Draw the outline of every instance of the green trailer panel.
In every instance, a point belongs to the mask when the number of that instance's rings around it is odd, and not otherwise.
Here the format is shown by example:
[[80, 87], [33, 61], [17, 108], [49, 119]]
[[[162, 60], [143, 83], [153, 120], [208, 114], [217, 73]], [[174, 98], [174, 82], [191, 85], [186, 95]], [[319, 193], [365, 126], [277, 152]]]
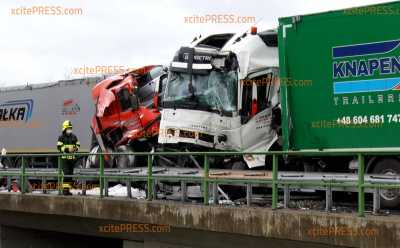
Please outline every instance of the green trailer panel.
[[400, 81], [400, 2], [385, 3], [356, 9], [351, 9], [294, 17], [281, 18], [279, 28], [279, 49], [283, 131], [285, 150], [321, 149], [365, 148], [400, 147]]

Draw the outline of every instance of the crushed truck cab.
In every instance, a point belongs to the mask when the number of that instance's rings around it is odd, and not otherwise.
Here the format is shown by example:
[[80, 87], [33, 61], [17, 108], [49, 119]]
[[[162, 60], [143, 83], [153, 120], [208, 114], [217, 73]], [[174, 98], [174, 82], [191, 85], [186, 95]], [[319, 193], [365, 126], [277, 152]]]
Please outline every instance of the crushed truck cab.
[[[110, 77], [102, 81], [95, 86], [92, 91], [92, 98], [96, 107], [95, 115], [93, 116], [91, 126], [96, 138], [92, 148], [92, 152], [96, 152], [100, 149], [103, 151], [116, 151], [120, 152], [139, 151], [148, 151], [155, 145], [159, 129], [160, 112], [158, 110], [159, 93], [161, 89], [160, 81], [165, 72], [163, 66], [147, 66], [122, 74]], [[110, 156], [105, 156], [109, 166], [128, 167], [133, 167], [136, 159], [129, 155], [121, 162], [121, 156], [114, 158]]]
[[[276, 142], [278, 136], [275, 129], [271, 128], [273, 109], [279, 105], [278, 94], [279, 86], [277, 82], [278, 64], [277, 33], [273, 30], [259, 33], [247, 33], [235, 35], [216, 36], [218, 42], [212, 42], [212, 38], [206, 38], [190, 47], [181, 47], [176, 54], [170, 66], [168, 80], [164, 94], [160, 127], [159, 143], [164, 144], [164, 147], [173, 146], [186, 150], [200, 150], [208, 149], [244, 151], [266, 151]], [[251, 168], [265, 165], [264, 156], [253, 156], [249, 155], [244, 158], [247, 164]], [[221, 37], [228, 37], [226, 42], [221, 41]], [[223, 47], [212, 46], [220, 43]]]

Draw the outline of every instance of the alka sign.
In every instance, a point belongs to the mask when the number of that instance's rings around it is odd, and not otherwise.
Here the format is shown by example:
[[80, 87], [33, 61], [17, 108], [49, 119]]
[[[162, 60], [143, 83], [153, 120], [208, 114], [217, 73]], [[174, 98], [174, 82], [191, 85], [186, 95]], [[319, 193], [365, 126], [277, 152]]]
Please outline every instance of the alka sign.
[[333, 64], [332, 62], [334, 102], [335, 106], [357, 105], [364, 104], [400, 103], [400, 40], [392, 40], [373, 43], [360, 44], [336, 47], [332, 48]]
[[22, 121], [27, 122], [31, 119], [33, 110], [33, 100], [31, 99], [25, 99], [23, 100], [17, 100], [7, 101], [1, 104], [0, 105], [0, 122], [17, 121]]

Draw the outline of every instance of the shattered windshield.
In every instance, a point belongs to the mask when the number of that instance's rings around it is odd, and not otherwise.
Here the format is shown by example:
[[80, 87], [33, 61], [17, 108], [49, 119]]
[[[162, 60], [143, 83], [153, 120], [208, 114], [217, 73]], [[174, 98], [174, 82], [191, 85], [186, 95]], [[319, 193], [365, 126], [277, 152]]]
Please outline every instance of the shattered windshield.
[[165, 102], [173, 102], [175, 106], [184, 107], [188, 107], [196, 109], [206, 108], [207, 110], [219, 112], [231, 112], [236, 111], [237, 99], [236, 101], [237, 89], [237, 71], [231, 71], [228, 72], [213, 70], [208, 74], [192, 74], [192, 84], [190, 84], [190, 74], [181, 72], [175, 72], [171, 71], [170, 78], [165, 92], [164, 99]]

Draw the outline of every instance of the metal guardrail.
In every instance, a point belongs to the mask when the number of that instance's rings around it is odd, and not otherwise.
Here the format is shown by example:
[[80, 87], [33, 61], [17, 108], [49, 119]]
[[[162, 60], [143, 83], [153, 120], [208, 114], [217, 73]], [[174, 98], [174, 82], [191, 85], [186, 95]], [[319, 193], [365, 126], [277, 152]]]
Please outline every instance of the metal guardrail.
[[[218, 184], [243, 184], [247, 185], [248, 203], [251, 192], [252, 185], [262, 185], [272, 187], [272, 209], [278, 209], [278, 187], [284, 188], [284, 198], [286, 202], [290, 194], [289, 189], [291, 187], [318, 186], [326, 189], [327, 200], [331, 197], [332, 188], [339, 187], [352, 187], [357, 189], [358, 196], [357, 215], [361, 217], [365, 216], [365, 189], [374, 189], [374, 210], [376, 206], [375, 201], [379, 200], [380, 189], [400, 189], [400, 179], [397, 177], [380, 177], [366, 176], [365, 171], [364, 156], [377, 155], [398, 155], [400, 150], [381, 150], [377, 151], [339, 151], [335, 152], [317, 151], [307, 151], [297, 152], [293, 151], [285, 152], [281, 151], [267, 152], [153, 152], [149, 153], [145, 152], [131, 153], [75, 153], [74, 156], [99, 156], [100, 160], [98, 170], [93, 173], [89, 173], [76, 175], [63, 175], [62, 170], [62, 154], [9, 154], [2, 157], [17, 157], [21, 158], [21, 168], [12, 170], [0, 170], [0, 176], [12, 176], [20, 178], [21, 186], [21, 194], [27, 193], [27, 181], [29, 177], [57, 178], [57, 185], [62, 185], [65, 177], [71, 178], [77, 180], [98, 180], [100, 188], [100, 197], [107, 196], [108, 180], [124, 180], [129, 183], [134, 181], [147, 182], [146, 196], [147, 200], [153, 200], [155, 195], [154, 186], [155, 181], [181, 182], [182, 187], [185, 187], [187, 182], [202, 183], [203, 199], [204, 204], [209, 204], [210, 183], [213, 183], [213, 197], [215, 203], [215, 192]], [[285, 176], [283, 174], [278, 176], [278, 156], [357, 156], [358, 160], [358, 172], [357, 179], [345, 177], [324, 176], [308, 177], [290, 177], [290, 173]], [[214, 156], [241, 155], [249, 155], [247, 154], [258, 155], [272, 156], [272, 178], [265, 179], [245, 178], [241, 179], [228, 177], [221, 178], [210, 176], [209, 158]], [[159, 174], [156, 167], [153, 167], [153, 159], [157, 156], [195, 156], [203, 156], [204, 162], [200, 174], [193, 175], [193, 173], [183, 173], [179, 175], [165, 175]], [[104, 166], [104, 155], [124, 155], [147, 156], [147, 169], [145, 174], [138, 174], [133, 168], [123, 173], [109, 173]], [[26, 159], [34, 157], [58, 157], [57, 168], [54, 172], [26, 169]], [[58, 186], [58, 194], [62, 194], [62, 189]], [[327, 201], [327, 210], [330, 203]]]

